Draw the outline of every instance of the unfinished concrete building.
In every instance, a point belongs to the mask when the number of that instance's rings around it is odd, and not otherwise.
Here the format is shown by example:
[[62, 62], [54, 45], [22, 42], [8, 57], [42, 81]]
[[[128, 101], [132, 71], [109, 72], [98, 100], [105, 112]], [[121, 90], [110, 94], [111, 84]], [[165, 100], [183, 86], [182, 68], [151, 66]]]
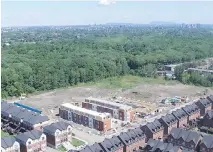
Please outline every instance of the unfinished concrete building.
[[109, 113], [111, 114], [113, 118], [118, 119], [123, 121], [127, 121], [130, 122], [134, 120], [135, 116], [135, 112], [131, 106], [126, 105], [109, 101], [104, 100], [90, 97], [86, 99], [85, 100], [82, 104], [82, 107], [88, 109], [99, 112], [104, 113]]
[[93, 128], [102, 132], [104, 132], [111, 129], [112, 127], [111, 119], [111, 115], [108, 113], [101, 113], [83, 108], [75, 106], [69, 103], [63, 103], [59, 109], [59, 113], [60, 117], [67, 120], [72, 121], [76, 123], [81, 124], [88, 127]]

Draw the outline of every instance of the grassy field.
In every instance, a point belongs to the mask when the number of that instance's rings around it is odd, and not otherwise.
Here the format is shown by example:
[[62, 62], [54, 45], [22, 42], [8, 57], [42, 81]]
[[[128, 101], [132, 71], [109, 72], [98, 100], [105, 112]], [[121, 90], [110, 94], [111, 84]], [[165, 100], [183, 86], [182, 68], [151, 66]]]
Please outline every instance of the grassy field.
[[[172, 80], [166, 80], [162, 78], [148, 78], [136, 76], [128, 75], [126, 76], [116, 77], [112, 77], [100, 80], [95, 82], [81, 83], [77, 85], [68, 87], [60, 88], [55, 89], [54, 91], [66, 90], [67, 88], [84, 87], [97, 87], [101, 89], [126, 89], [133, 88], [140, 84], [156, 84], [169, 85], [173, 85], [179, 83], [178, 81]], [[43, 91], [38, 91], [31, 94], [29, 95], [36, 95], [49, 92], [51, 92], [54, 90], [47, 90]], [[10, 98], [6, 99], [9, 100], [10, 100]]]
[[130, 76], [115, 77], [109, 78], [95, 82], [92, 83], [80, 84], [77, 86], [95, 86], [99, 88], [108, 89], [118, 89], [120, 88], [125, 89], [132, 88], [138, 85], [139, 84], [154, 84], [171, 85], [176, 84], [179, 82], [172, 80], [166, 80], [162, 78], [146, 78], [137, 76], [133, 76], [129, 75]]
[[80, 146], [84, 144], [84, 142], [78, 139], [74, 138], [73, 137], [71, 144], [76, 147]]

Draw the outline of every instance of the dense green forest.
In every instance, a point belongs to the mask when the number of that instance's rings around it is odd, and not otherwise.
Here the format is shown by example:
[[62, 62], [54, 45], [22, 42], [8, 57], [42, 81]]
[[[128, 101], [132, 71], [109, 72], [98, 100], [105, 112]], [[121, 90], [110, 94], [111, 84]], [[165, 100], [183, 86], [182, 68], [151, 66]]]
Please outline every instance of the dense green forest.
[[[178, 65], [175, 69], [175, 73], [177, 80], [178, 80], [183, 83], [186, 84], [192, 84], [200, 86], [208, 87], [212, 87], [213, 85], [213, 75], [211, 74], [202, 74], [195, 72], [187, 72], [186, 70], [189, 68], [195, 68], [197, 66], [198, 62], [193, 62], [191, 63], [184, 63], [179, 66]], [[210, 66], [209, 70], [211, 70], [211, 67], [213, 66]]]
[[2, 48], [1, 77], [2, 97], [14, 96], [18, 96], [22, 93], [30, 93], [43, 90], [49, 90], [61, 87], [65, 87], [83, 82], [96, 81], [104, 78], [129, 74], [145, 77], [157, 77], [157, 70], [166, 64], [188, 62], [213, 56], [213, 34], [211, 30], [206, 28], [191, 29], [187, 29], [176, 27], [161, 27], [139, 26], [92, 26], [87, 27], [38, 27], [18, 29], [6, 29], [2, 30]]

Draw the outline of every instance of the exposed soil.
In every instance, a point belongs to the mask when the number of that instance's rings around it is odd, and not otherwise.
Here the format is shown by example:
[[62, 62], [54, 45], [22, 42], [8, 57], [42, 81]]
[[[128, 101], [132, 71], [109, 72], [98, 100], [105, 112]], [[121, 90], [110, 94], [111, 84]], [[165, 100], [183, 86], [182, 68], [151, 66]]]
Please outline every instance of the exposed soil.
[[[122, 101], [138, 103], [143, 106], [147, 104], [147, 105], [151, 107], [151, 105], [156, 106], [156, 102], [157, 102], [167, 97], [182, 96], [187, 96], [191, 100], [193, 100], [203, 96], [206, 88], [201, 87], [191, 86], [180, 84], [169, 85], [149, 84], [142, 84], [132, 89], [128, 89], [124, 91], [121, 89], [100, 89], [96, 87], [76, 87], [68, 89], [54, 91], [31, 96], [19, 102], [36, 108], [37, 108], [43, 111], [43, 113], [49, 116], [53, 115], [53, 113], [57, 113], [59, 105], [66, 102], [79, 102], [84, 101], [85, 98], [90, 96], [107, 99], [114, 97], [117, 97], [117, 99]], [[207, 94], [213, 94], [213, 89], [208, 89]]]

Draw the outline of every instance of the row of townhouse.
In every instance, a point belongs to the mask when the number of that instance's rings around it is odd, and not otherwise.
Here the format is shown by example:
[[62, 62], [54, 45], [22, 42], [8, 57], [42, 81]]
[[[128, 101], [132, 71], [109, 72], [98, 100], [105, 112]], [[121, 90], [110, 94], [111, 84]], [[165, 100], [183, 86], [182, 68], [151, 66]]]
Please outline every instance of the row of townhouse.
[[100, 99], [89, 97], [90, 98], [86, 98], [84, 102], [82, 102], [82, 108], [84, 108], [95, 111], [102, 113], [110, 113], [113, 118], [118, 119], [123, 121], [127, 121], [130, 122], [134, 121], [135, 117], [135, 113], [134, 109], [130, 106], [119, 103], [114, 102], [110, 101], [108, 101]]
[[75, 122], [76, 123], [81, 124], [88, 127], [93, 128], [99, 131], [104, 132], [111, 129], [112, 127], [111, 115], [108, 113], [101, 113], [83, 108], [76, 106], [73, 105], [69, 103], [65, 103], [61, 105], [59, 109], [59, 113], [60, 117], [66, 120]]
[[68, 123], [62, 122], [56, 122], [44, 127], [43, 132], [38, 130], [33, 130], [22, 133], [17, 134], [15, 137], [9, 137], [1, 138], [1, 148], [2, 152], [39, 152], [46, 151], [46, 147], [48, 146], [53, 148], [57, 148], [66, 142], [71, 142], [72, 138], [72, 127]]
[[149, 140], [147, 143], [147, 144], [143, 150], [143, 152], [156, 152], [154, 151], [159, 152], [182, 152], [182, 148], [178, 146], [174, 146], [173, 144], [164, 142], [160, 140], [150, 139]]
[[150, 138], [155, 139], [162, 139], [167, 137], [170, 133], [173, 127], [174, 128], [188, 128], [190, 124], [190, 126], [197, 126], [197, 121], [200, 116], [204, 116], [205, 119], [204, 124], [207, 124], [211, 126], [213, 125], [212, 121], [212, 115], [211, 111], [209, 111], [212, 107], [212, 101], [208, 98], [212, 99], [212, 95], [207, 98], [202, 98], [196, 102], [190, 105], [186, 105], [185, 107], [176, 110], [171, 113], [161, 117], [161, 118], [152, 122], [149, 122], [145, 125], [140, 128], [144, 131], [144, 132], [146, 136], [146, 143]]
[[212, 152], [213, 150], [213, 136], [211, 135], [203, 135], [198, 132], [194, 131], [185, 130], [180, 128], [173, 128], [170, 135], [168, 137], [165, 141], [168, 143], [170, 143], [176, 146], [183, 147], [184, 149], [191, 150], [199, 152]]
[[137, 128], [128, 130], [127, 132], [123, 132], [118, 135], [119, 136], [113, 136], [113, 137], [109, 139], [105, 139], [103, 142], [97, 143], [94, 144], [90, 146], [86, 146], [84, 149], [80, 150], [71, 150], [68, 152], [134, 152], [142, 150], [142, 149], [145, 145], [145, 135], [141, 129], [140, 127]]
[[1, 128], [4, 130], [6, 130], [10, 125], [11, 127], [9, 128], [11, 128], [18, 132], [22, 129], [25, 131], [28, 130], [34, 130], [32, 129], [42, 130], [43, 126], [47, 125], [49, 122], [49, 118], [46, 116], [44, 116], [35, 112], [33, 112], [15, 105], [14, 103], [1, 102], [1, 116], [2, 124]]

